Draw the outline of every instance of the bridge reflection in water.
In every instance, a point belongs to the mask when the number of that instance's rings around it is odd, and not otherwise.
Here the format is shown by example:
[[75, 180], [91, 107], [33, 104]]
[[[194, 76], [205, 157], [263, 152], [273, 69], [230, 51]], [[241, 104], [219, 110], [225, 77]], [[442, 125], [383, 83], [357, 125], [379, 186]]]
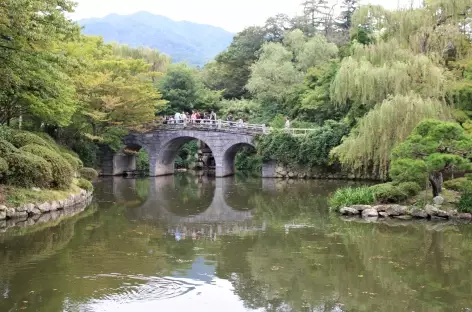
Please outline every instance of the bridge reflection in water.
[[[253, 222], [253, 209], [249, 202], [249, 192], [260, 191], [275, 192], [275, 182], [271, 179], [257, 180], [258, 185], [251, 184], [250, 191], [234, 177], [221, 178], [215, 179], [207, 176], [175, 175], [144, 179], [129, 179], [118, 177], [109, 178], [112, 185], [112, 192], [117, 202], [127, 202], [127, 198], [133, 205], [133, 209], [127, 209], [128, 218], [156, 222], [165, 227], [169, 235], [175, 236], [177, 240], [190, 237], [197, 239], [203, 236], [209, 238], [215, 239], [217, 235], [265, 230], [265, 222]], [[148, 193], [141, 197], [141, 203], [131, 202], [136, 199], [136, 193]]]

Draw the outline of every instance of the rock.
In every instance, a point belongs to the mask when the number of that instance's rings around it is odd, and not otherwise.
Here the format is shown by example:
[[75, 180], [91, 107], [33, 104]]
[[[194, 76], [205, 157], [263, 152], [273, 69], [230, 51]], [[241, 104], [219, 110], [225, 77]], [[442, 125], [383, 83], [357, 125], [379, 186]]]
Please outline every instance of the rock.
[[33, 215], [40, 215], [41, 213], [41, 211], [37, 208], [33, 208], [31, 212], [29, 212]]
[[447, 218], [436, 216], [431, 216], [431, 219], [434, 220], [446, 220]]
[[388, 218], [389, 217], [388, 213], [387, 213], [383, 211], [379, 212], [378, 211], [379, 216], [384, 218]]
[[55, 211], [59, 209], [60, 207], [60, 205], [58, 201], [52, 201], [51, 204], [51, 210], [49, 211]]
[[438, 210], [438, 215], [436, 216], [444, 218], [449, 218], [449, 216], [448, 212], [447, 212], [443, 210]]
[[36, 187], [33, 187], [32, 189], [33, 191], [37, 191], [37, 192], [41, 191], [41, 189]]
[[426, 205], [424, 209], [429, 216], [437, 216], [438, 214], [439, 209], [438, 208], [431, 205]]
[[368, 205], [353, 205], [349, 207], [356, 209], [361, 212], [362, 211], [364, 211], [366, 209], [372, 209], [372, 206]]
[[472, 220], [472, 214], [470, 213], [459, 213], [458, 216], [460, 219], [468, 220]]
[[378, 217], [379, 215], [376, 209], [368, 208], [369, 209], [364, 209], [362, 212], [362, 217], [365, 218], [374, 217]]
[[36, 207], [37, 208], [43, 213], [48, 212], [51, 210], [51, 204], [48, 202], [46, 202], [41, 204]]
[[407, 210], [408, 210], [406, 206], [396, 205], [389, 205], [385, 210], [386, 213], [390, 216], [397, 216], [406, 214]]
[[443, 197], [441, 196], [437, 196], [433, 198], [433, 201], [435, 205], [442, 205], [444, 202], [445, 201]]
[[35, 209], [35, 205], [33, 204], [26, 204], [25, 207], [26, 207], [26, 211], [29, 213], [30, 213]]
[[386, 208], [390, 207], [387, 205], [375, 205], [377, 206], [373, 206], [372, 208], [377, 210], [379, 212], [385, 212]]
[[17, 218], [26, 218], [28, 217], [28, 213], [25, 211], [20, 211], [22, 212], [17, 211], [14, 217]]
[[6, 211], [7, 207], [3, 205], [0, 205], [0, 211]]
[[0, 220], [5, 220], [6, 218], [6, 212], [7, 211], [3, 210], [1, 211], [0, 212]]
[[9, 218], [14, 218], [16, 214], [16, 210], [13, 208], [7, 208], [6, 211], [6, 216]]
[[457, 218], [458, 214], [457, 210], [451, 210], [447, 212], [447, 216], [450, 218]]
[[426, 218], [428, 217], [428, 213], [424, 210], [416, 207], [414, 207], [411, 211], [410, 213], [412, 217], [419, 218]]
[[294, 173], [293, 172], [289, 172], [288, 174], [289, 178], [293, 178], [294, 177]]
[[27, 207], [25, 206], [20, 206], [16, 208], [17, 213], [18, 212], [22, 212], [27, 211]]
[[357, 209], [349, 207], [344, 207], [340, 209], [340, 213], [343, 215], [359, 215], [359, 211]]
[[411, 220], [413, 217], [410, 215], [400, 215], [398, 216], [394, 216], [394, 218], [402, 220]]

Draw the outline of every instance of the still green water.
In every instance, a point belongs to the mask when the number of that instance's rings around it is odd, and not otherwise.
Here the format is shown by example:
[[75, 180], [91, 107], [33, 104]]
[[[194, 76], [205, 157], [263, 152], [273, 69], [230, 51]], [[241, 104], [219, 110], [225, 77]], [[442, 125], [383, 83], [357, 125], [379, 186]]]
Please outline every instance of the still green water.
[[234, 178], [216, 179], [186, 175], [137, 180], [119, 178], [107, 179], [97, 182], [94, 203], [84, 211], [65, 220], [19, 229], [10, 229], [0, 235], [0, 311], [206, 311], [416, 311], [472, 311], [472, 226], [429, 222], [414, 222], [364, 223], [344, 220], [327, 212], [327, 195], [347, 182], [307, 181], [283, 183], [272, 180]]

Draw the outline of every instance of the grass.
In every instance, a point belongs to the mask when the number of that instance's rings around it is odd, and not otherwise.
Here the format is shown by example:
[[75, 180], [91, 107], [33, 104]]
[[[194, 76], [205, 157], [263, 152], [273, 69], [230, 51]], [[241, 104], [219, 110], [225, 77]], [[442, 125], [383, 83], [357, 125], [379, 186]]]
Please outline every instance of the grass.
[[367, 187], [359, 187], [355, 188], [349, 187], [338, 189], [329, 200], [329, 203], [332, 210], [338, 210], [339, 208], [351, 205], [362, 204], [369, 205], [374, 203], [375, 201], [373, 188], [365, 186]]
[[79, 194], [81, 190], [77, 185], [78, 181], [75, 178], [70, 188], [66, 190], [62, 190], [42, 189], [39, 191], [35, 191], [31, 189], [21, 188], [13, 186], [3, 185], [0, 186], [0, 193], [2, 195], [0, 199], [0, 203], [9, 207], [14, 207], [19, 206], [30, 203], [40, 203], [55, 200], [62, 200], [68, 198], [72, 194]]

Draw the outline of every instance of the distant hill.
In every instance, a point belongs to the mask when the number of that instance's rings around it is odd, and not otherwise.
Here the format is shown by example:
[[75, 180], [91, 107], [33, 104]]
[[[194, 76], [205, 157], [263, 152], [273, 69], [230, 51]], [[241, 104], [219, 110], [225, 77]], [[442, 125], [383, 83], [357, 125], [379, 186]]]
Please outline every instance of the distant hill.
[[156, 49], [172, 57], [174, 62], [186, 61], [190, 64], [202, 66], [207, 62], [211, 60], [220, 52], [227, 48], [232, 40], [234, 34], [218, 27], [184, 21], [175, 21], [163, 16], [152, 14], [148, 12], [139, 12], [129, 15], [122, 15], [112, 14], [102, 18], [95, 18], [80, 20], [79, 24], [84, 27], [83, 33], [89, 35], [96, 35], [103, 36], [106, 42], [114, 41], [120, 43], [129, 45], [133, 47], [142, 46], [147, 46]]

